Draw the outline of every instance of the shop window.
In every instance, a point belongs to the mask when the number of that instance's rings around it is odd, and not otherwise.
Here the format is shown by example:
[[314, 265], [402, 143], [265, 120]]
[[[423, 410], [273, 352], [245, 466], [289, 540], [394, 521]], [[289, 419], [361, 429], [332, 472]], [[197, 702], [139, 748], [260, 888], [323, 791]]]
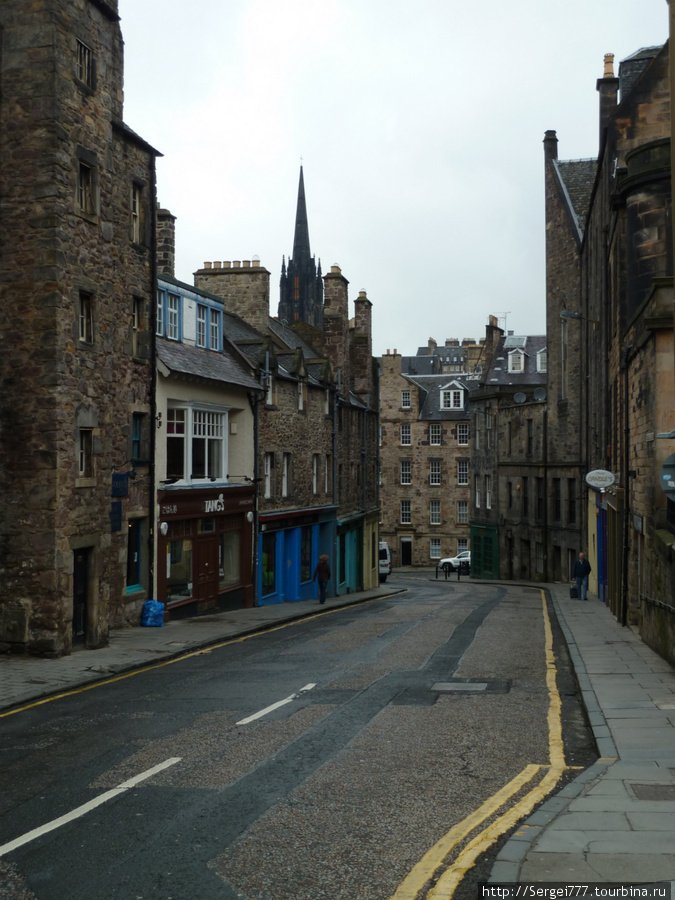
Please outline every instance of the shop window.
[[[192, 595], [193, 580], [192, 569], [192, 539], [188, 537], [180, 537], [173, 535], [177, 538], [170, 541], [168, 552], [167, 569], [168, 573], [167, 582], [167, 598], [169, 602], [189, 599]], [[178, 526], [189, 527], [190, 523], [174, 523]], [[175, 532], [180, 529], [172, 527], [171, 531]]]
[[301, 531], [300, 564], [301, 573], [300, 576], [302, 582], [307, 582], [312, 580], [312, 526], [302, 526]]
[[276, 573], [275, 569], [276, 555], [276, 533], [265, 533], [262, 537], [262, 592], [263, 596], [274, 593], [276, 589]]
[[221, 591], [241, 582], [240, 565], [240, 531], [232, 531], [221, 534], [219, 540], [219, 587]]

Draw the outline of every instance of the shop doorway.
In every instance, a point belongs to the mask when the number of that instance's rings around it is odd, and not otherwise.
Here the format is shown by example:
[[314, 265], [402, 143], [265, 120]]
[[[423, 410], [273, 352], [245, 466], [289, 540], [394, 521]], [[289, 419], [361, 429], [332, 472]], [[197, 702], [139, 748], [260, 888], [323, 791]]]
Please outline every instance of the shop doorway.
[[87, 620], [87, 605], [89, 594], [90, 568], [91, 548], [82, 548], [74, 551], [73, 578], [73, 604], [72, 637], [73, 644], [84, 644], [86, 640]]
[[219, 585], [219, 549], [217, 540], [213, 538], [197, 540], [195, 544], [195, 599], [202, 601], [213, 601], [206, 606], [216, 605], [217, 601]]

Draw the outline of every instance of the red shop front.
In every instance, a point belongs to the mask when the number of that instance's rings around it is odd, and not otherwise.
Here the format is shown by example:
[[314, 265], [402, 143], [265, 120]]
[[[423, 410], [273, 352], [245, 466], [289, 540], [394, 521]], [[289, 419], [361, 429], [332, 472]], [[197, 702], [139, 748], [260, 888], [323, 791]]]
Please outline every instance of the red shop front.
[[166, 604], [167, 609], [173, 617], [191, 616], [217, 609], [251, 607], [255, 604], [252, 574], [254, 487], [233, 485], [214, 488], [196, 488], [158, 491], [159, 512], [157, 574], [158, 599]]

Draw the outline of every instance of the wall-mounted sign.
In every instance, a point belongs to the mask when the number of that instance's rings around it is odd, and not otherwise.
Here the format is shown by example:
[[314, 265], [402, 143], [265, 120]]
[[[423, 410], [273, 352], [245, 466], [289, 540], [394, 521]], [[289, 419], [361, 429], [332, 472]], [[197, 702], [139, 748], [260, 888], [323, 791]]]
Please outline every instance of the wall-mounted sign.
[[675, 454], [671, 454], [664, 462], [661, 468], [659, 481], [663, 490], [671, 500], [675, 500]]
[[594, 489], [603, 491], [612, 486], [615, 482], [615, 475], [607, 470], [597, 469], [589, 472], [585, 478], [587, 484]]

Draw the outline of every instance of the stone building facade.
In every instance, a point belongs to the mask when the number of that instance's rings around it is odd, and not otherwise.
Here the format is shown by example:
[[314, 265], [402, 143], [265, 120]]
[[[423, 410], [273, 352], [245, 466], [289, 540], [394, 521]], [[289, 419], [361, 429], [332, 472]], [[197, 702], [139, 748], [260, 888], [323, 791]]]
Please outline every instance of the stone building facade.
[[675, 426], [675, 390], [673, 329], [672, 194], [670, 163], [671, 120], [667, 46], [644, 48], [622, 62], [615, 78], [612, 55], [605, 57], [605, 72], [597, 84], [600, 100], [600, 154], [576, 201], [570, 183], [579, 167], [557, 161], [555, 132], [546, 134], [547, 225], [576, 212], [578, 231], [576, 253], [564, 258], [560, 245], [547, 245], [547, 269], [558, 273], [569, 288], [566, 304], [555, 294], [554, 278], [549, 278], [547, 296], [549, 343], [565, 350], [578, 346], [578, 364], [565, 368], [565, 358], [557, 361], [551, 400], [560, 403], [564, 389], [579, 398], [579, 471], [581, 475], [598, 468], [614, 474], [616, 482], [605, 491], [586, 489], [581, 548], [587, 550], [592, 566], [591, 589], [608, 604], [621, 623], [635, 625], [648, 643], [672, 661], [675, 657], [675, 515], [674, 499], [663, 492], [659, 480], [661, 468], [675, 450], [671, 434]]
[[314, 596], [313, 572], [320, 553], [329, 555], [333, 574], [329, 592], [344, 593], [377, 585], [378, 461], [377, 434], [377, 385], [372, 357], [370, 302], [364, 294], [356, 301], [354, 321], [350, 323], [347, 282], [337, 266], [326, 277], [322, 330], [308, 323], [282, 322], [269, 316], [269, 272], [255, 261], [221, 263], [207, 263], [195, 275], [195, 285], [223, 299], [225, 332], [260, 370], [265, 394], [257, 409], [257, 445], [254, 478], [258, 484], [257, 511], [258, 536], [256, 550], [258, 603], [272, 603], [307, 599]]
[[[417, 356], [403, 357], [395, 350], [382, 356], [380, 384], [381, 538], [389, 543], [394, 566], [435, 566], [441, 558], [453, 556], [469, 547], [470, 462], [471, 448], [469, 397], [478, 386], [477, 375], [452, 371], [444, 375], [442, 357], [434, 352], [437, 345], [431, 340], [429, 346], [419, 350]], [[466, 356], [458, 354], [447, 365], [467, 367]], [[473, 342], [467, 342], [476, 347], [483, 346]]]
[[549, 470], [547, 455], [547, 336], [521, 336], [500, 333], [479, 387], [471, 395], [472, 446], [471, 459], [471, 570], [474, 577], [537, 581], [560, 580], [563, 563], [559, 536], [555, 530], [563, 528], [569, 518], [562, 506], [570, 486]]
[[[155, 464], [157, 499], [157, 568], [156, 595], [172, 618], [193, 615], [215, 609], [253, 607], [255, 594], [254, 541], [255, 483], [254, 479], [255, 409], [263, 393], [257, 369], [228, 338], [224, 328], [222, 299], [176, 280], [165, 272], [158, 278], [157, 305], [157, 378], [156, 383], [157, 435]], [[170, 254], [164, 261], [164, 268], [170, 268]]]
[[14, 650], [53, 655], [68, 653], [76, 641], [94, 647], [105, 644], [110, 627], [136, 620], [152, 581], [150, 512], [153, 505], [151, 466], [153, 448], [152, 345], [154, 258], [155, 151], [123, 124], [123, 46], [115, 0], [46, 0], [27, 11], [21, 0], [5, 0], [0, 7], [1, 64], [0, 125], [0, 222], [4, 238], [0, 250], [0, 377], [3, 385], [0, 406], [0, 643]]

